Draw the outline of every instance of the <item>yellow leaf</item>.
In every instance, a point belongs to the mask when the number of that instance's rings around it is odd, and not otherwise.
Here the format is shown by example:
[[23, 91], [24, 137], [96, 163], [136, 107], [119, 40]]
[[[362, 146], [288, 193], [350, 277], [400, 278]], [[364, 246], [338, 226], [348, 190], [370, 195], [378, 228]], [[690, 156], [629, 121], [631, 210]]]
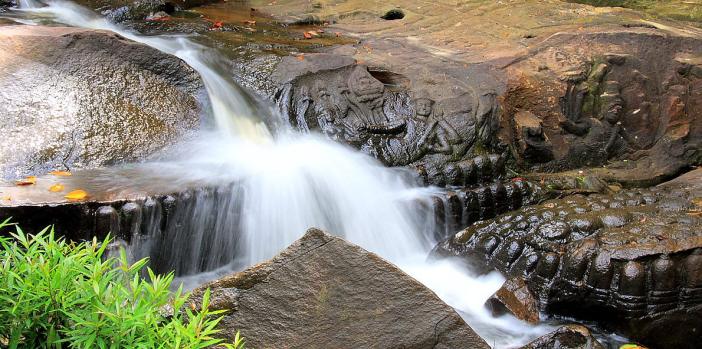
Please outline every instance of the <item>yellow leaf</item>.
[[9, 196], [6, 196], [1, 199], [4, 201], [10, 201], [13, 199]]
[[20, 186], [24, 186], [33, 185], [36, 183], [36, 177], [34, 176], [29, 176], [25, 178], [17, 181], [16, 180], [16, 185]]
[[71, 172], [65, 171], [52, 171], [48, 173], [55, 176], [70, 176], [72, 175]]
[[634, 344], [625, 344], [621, 346], [620, 349], [646, 349], [645, 347]]
[[60, 192], [64, 190], [64, 185], [60, 184], [53, 184], [49, 189], [49, 191], [54, 192]]
[[70, 192], [64, 196], [66, 198], [70, 200], [81, 200], [85, 199], [88, 195], [86, 191], [78, 189]]

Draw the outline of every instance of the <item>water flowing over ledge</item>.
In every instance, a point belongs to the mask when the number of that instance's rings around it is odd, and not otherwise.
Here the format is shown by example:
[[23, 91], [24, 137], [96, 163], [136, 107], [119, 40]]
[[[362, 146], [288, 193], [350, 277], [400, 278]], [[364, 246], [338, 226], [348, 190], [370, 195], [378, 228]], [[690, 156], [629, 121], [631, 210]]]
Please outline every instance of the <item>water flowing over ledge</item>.
[[[217, 247], [217, 256], [234, 255], [237, 248], [243, 254], [236, 267], [251, 265], [271, 257], [296, 239], [309, 227], [323, 228], [388, 259], [429, 287], [451, 306], [455, 307], [472, 327], [491, 344], [498, 347], [515, 346], [550, 330], [549, 326], [529, 326], [509, 316], [493, 318], [482, 304], [505, 281], [498, 273], [475, 278], [450, 261], [430, 262], [426, 260], [436, 227], [432, 214], [416, 205], [406, 204], [414, 199], [426, 200], [433, 189], [423, 188], [396, 170], [385, 168], [375, 160], [351, 149], [314, 135], [302, 135], [286, 129], [269, 130], [264, 120], [277, 118], [266, 109], [258, 107], [252, 96], [222, 74], [218, 58], [208, 49], [182, 36], [142, 36], [119, 27], [81, 7], [66, 1], [49, 1], [47, 7], [28, 0], [22, 4], [28, 15], [50, 17], [57, 22], [73, 26], [110, 31], [181, 58], [200, 74], [206, 87], [217, 129], [204, 132], [195, 140], [176, 147], [159, 162], [134, 165], [140, 174], [138, 178], [112, 176], [95, 179], [98, 184], [114, 191], [122, 190], [136, 181], [167, 182], [177, 187], [179, 182], [220, 183], [237, 183], [234, 190], [227, 192], [216, 201], [206, 197], [195, 202], [180, 222], [183, 236], [170, 236], [169, 246], [161, 246], [165, 259], [192, 262], [192, 256], [183, 255], [180, 246], [188, 244], [206, 244]], [[216, 234], [213, 241], [188, 241], [194, 236], [204, 237], [201, 227], [208, 226], [207, 219], [222, 227], [217, 232], [240, 231], [242, 236]], [[186, 283], [198, 283], [230, 270], [226, 268], [181, 278]], [[181, 266], [191, 271], [199, 270], [198, 266]], [[220, 261], [204, 268], [220, 265]]]

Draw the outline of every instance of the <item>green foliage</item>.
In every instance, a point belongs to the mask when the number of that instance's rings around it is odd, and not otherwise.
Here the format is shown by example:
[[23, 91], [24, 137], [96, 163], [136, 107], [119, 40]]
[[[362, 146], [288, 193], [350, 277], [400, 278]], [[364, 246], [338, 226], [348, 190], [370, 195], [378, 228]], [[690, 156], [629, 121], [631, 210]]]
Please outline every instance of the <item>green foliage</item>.
[[[104, 258], [108, 241], [94, 241], [75, 244], [55, 237], [53, 229], [46, 229], [33, 237], [24, 233], [18, 226], [11, 238], [0, 237], [0, 348], [182, 348], [193, 349], [217, 346], [226, 348], [243, 349], [243, 340], [237, 335], [233, 344], [224, 343], [215, 337], [221, 312], [209, 310], [209, 290], [205, 293], [200, 310], [188, 301], [188, 295], [183, 293], [181, 287], [174, 294], [169, 291], [174, 275], [156, 275], [147, 268], [148, 281], [141, 278], [140, 273], [147, 261], [141, 260], [131, 265], [127, 263], [126, 254], [122, 250], [119, 258]], [[7, 220], [0, 224], [0, 231], [10, 225]]]

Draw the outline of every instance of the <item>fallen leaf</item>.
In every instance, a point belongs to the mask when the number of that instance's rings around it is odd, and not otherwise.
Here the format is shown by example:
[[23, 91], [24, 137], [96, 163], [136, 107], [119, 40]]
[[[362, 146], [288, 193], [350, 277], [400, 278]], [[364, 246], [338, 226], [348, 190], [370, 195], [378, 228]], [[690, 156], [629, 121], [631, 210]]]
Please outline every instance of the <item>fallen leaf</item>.
[[70, 192], [64, 196], [66, 198], [70, 200], [81, 200], [85, 199], [88, 195], [86, 191], [79, 189]]
[[295, 57], [300, 61], [303, 61], [304, 59], [304, 55], [299, 55]]
[[336, 32], [334, 33], [336, 37], [341, 37], [342, 33], [340, 32]]
[[524, 181], [526, 180], [522, 177], [515, 177], [510, 180], [513, 182], [519, 182]]
[[307, 33], [313, 36], [319, 36], [319, 33], [316, 31], [308, 31]]
[[621, 348], [618, 349], [648, 349], [644, 347], [639, 345], [633, 344], [625, 344], [619, 347]]
[[304, 32], [303, 35], [305, 39], [311, 39], [312, 37], [312, 35], [308, 32]]
[[244, 24], [253, 26], [256, 25], [256, 21], [254, 20], [244, 20], [243, 22]]
[[1, 199], [4, 201], [10, 201], [13, 199], [9, 196], [6, 196]]
[[64, 185], [58, 183], [51, 186], [49, 189], [50, 192], [60, 192], [64, 190]]
[[16, 180], [16, 185], [20, 186], [24, 186], [33, 185], [36, 183], [36, 176], [29, 176], [25, 178], [17, 181]]
[[549, 208], [553, 208], [557, 205], [554, 203], [547, 203], [543, 205], [545, 206], [543, 207]]
[[72, 174], [72, 173], [67, 171], [52, 171], [48, 173], [55, 176], [64, 176], [62, 177], [71, 176]]

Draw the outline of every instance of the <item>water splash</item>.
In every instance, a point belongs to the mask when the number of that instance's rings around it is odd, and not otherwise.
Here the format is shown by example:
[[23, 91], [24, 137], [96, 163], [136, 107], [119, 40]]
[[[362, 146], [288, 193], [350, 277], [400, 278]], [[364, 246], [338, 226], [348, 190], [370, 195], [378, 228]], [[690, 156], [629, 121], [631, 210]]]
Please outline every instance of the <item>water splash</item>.
[[[175, 148], [173, 152], [158, 162], [131, 166], [138, 168], [139, 178], [129, 177], [130, 183], [123, 183], [117, 178], [104, 178], [104, 182], [118, 190], [137, 181], [170, 181], [183, 184], [195, 182], [207, 184], [237, 183], [238, 189], [227, 194], [223, 201], [216, 203], [204, 196], [182, 215], [191, 233], [166, 237], [173, 245], [159, 247], [167, 260], [176, 260], [189, 266], [206, 258], [217, 260], [232, 260], [232, 264], [216, 270], [179, 279], [184, 282], [199, 283], [229, 272], [236, 261], [248, 265], [270, 258], [298, 238], [311, 226], [321, 227], [386, 258], [433, 290], [446, 302], [456, 308], [471, 326], [490, 343], [502, 347], [516, 346], [549, 330], [547, 326], [532, 327], [509, 316], [497, 319], [490, 316], [481, 304], [505, 281], [497, 274], [476, 278], [449, 261], [427, 262], [426, 257], [431, 245], [429, 237], [437, 227], [431, 214], [415, 202], [428, 199], [432, 189], [420, 188], [396, 170], [386, 168], [372, 158], [318, 136], [281, 132], [282, 136], [274, 138], [258, 116], [267, 111], [257, 109], [249, 96], [234, 82], [222, 76], [216, 67], [218, 59], [205, 48], [181, 36], [144, 37], [119, 27], [81, 7], [65, 1], [49, 1], [46, 7], [24, 9], [29, 13], [54, 17], [55, 21], [74, 26], [111, 31], [181, 58], [201, 75], [208, 93], [220, 135], [205, 133], [199, 139]], [[214, 222], [215, 232], [210, 241], [203, 241], [205, 222]], [[202, 243], [219, 247], [203, 257]], [[187, 230], [176, 226], [173, 231], [183, 233]], [[241, 241], [232, 241], [235, 234], [240, 235]], [[194, 248], [185, 252], [184, 243]]]

